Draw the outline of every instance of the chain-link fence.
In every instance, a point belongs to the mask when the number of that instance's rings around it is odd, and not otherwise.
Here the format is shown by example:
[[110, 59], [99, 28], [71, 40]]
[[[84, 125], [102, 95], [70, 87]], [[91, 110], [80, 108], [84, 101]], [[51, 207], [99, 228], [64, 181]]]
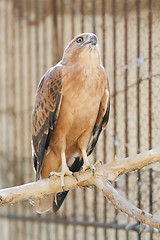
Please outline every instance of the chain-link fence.
[[[57, 63], [61, 58], [65, 47], [72, 38], [82, 32], [93, 32], [97, 34], [103, 64], [106, 69], [110, 81], [111, 97], [111, 112], [107, 130], [102, 133], [96, 148], [90, 159], [94, 162], [97, 158], [105, 163], [113, 160], [114, 156], [123, 157], [141, 152], [155, 147], [160, 144], [160, 58], [160, 4], [159, 0], [46, 0], [0, 0], [0, 130], [0, 187], [4, 188], [30, 182], [35, 180], [32, 164], [31, 149], [31, 114], [36, 88], [40, 79], [47, 69]], [[134, 239], [151, 240], [160, 239], [160, 234], [147, 231], [140, 232], [138, 223], [124, 214], [119, 212], [95, 189], [78, 189], [70, 192], [63, 206], [57, 214], [49, 213], [42, 215], [37, 215], [32, 207], [28, 202], [0, 208], [0, 239], [7, 240], [28, 240], [32, 239], [36, 240], [87, 239], [130, 240]], [[155, 215], [160, 215], [160, 175], [159, 164], [120, 177], [115, 185], [120, 193], [135, 205]]]

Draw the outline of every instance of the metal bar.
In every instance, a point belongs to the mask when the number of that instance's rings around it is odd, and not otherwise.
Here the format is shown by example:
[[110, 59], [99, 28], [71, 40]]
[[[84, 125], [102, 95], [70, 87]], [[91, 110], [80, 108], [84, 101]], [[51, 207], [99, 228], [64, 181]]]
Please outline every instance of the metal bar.
[[[4, 67], [5, 69], [5, 74], [4, 76], [6, 80], [5, 82], [4, 89], [4, 95], [5, 101], [4, 99], [5, 105], [4, 104], [5, 112], [5, 140], [4, 138], [6, 149], [5, 148], [6, 157], [6, 161], [5, 168], [6, 172], [10, 173], [9, 165], [10, 166], [12, 166], [12, 164], [10, 161], [10, 152], [7, 150], [12, 148], [10, 148], [11, 143], [10, 132], [10, 121], [9, 123], [10, 116], [10, 112], [6, 110], [9, 106], [9, 97], [10, 95], [8, 91], [10, 87], [9, 84], [9, 73], [8, 68], [10, 67], [9, 64], [9, 45], [8, 43], [9, 39], [8, 28], [9, 30], [8, 11], [8, 6], [9, 6], [5, 0], [4, 5], [4, 47], [4, 51], [5, 55], [3, 60], [5, 61]], [[6, 186], [9, 186], [10, 184], [10, 179], [7, 177], [5, 177], [5, 182]], [[10, 230], [13, 231], [13, 225], [11, 221], [8, 225]], [[8, 207], [7, 209], [7, 213], [10, 214], [11, 214], [11, 207]], [[12, 233], [11, 240], [14, 238], [13, 234]]]
[[[127, 12], [128, 4], [128, 0], [124, 0], [124, 16], [125, 20], [124, 27], [125, 31], [124, 42], [124, 47], [125, 51], [124, 55], [125, 69], [125, 93], [124, 91], [125, 95], [125, 156], [128, 157], [128, 125], [128, 23], [128, 16]], [[128, 179], [127, 177], [126, 182], [127, 191], [126, 193], [128, 198]]]
[[47, 56], [46, 51], [47, 53], [46, 49], [47, 51], [47, 47], [46, 40], [47, 36], [46, 32], [47, 34], [46, 28], [47, 30], [46, 20], [45, 22], [46, 14], [47, 6], [47, 2], [43, 1], [42, 4], [42, 10], [43, 8], [42, 12], [43, 26], [43, 70], [45, 73], [46, 69], [46, 62]]
[[[12, 50], [11, 48], [12, 54], [12, 58], [11, 62], [12, 64], [11, 69], [12, 73], [11, 73], [13, 84], [12, 82], [13, 100], [12, 98], [13, 106], [13, 117], [12, 115], [13, 123], [13, 133], [14, 139], [18, 139], [19, 135], [18, 137], [17, 117], [17, 111], [16, 113], [17, 104], [17, 83], [15, 73], [16, 75], [16, 55], [15, 57], [16, 51], [15, 46], [16, 34], [16, 30], [17, 24], [14, 23], [17, 22], [17, 12], [15, 9], [15, 5], [17, 4], [17, 0], [14, 0], [12, 8], [12, 14], [11, 12], [12, 20], [11, 34], [12, 38]], [[12, 164], [12, 171], [14, 172], [14, 176], [13, 183], [15, 186], [17, 183], [17, 177], [20, 175], [18, 171], [19, 167], [18, 160], [17, 155], [18, 157], [17, 150], [18, 150], [17, 141], [15, 140], [13, 142], [13, 152], [14, 164]], [[13, 223], [14, 233], [11, 234], [15, 236], [15, 232], [17, 235], [17, 240], [20, 239], [20, 235], [18, 231], [19, 227], [19, 222], [17, 225], [15, 222]], [[18, 210], [18, 206], [16, 206], [12, 211], [16, 214]]]
[[[124, 65], [126, 66], [125, 69], [125, 77], [124, 75], [125, 81], [125, 87], [124, 85], [125, 90], [124, 94], [125, 94], [125, 104], [124, 108], [125, 112], [125, 156], [128, 157], [128, 122], [128, 12], [127, 14], [128, 8], [128, 1], [126, 0], [124, 0]], [[129, 188], [129, 176], [127, 173], [125, 177], [126, 191], [126, 196], [128, 200]], [[129, 234], [127, 230], [126, 233], [126, 239], [129, 240]], [[128, 220], [129, 222], [129, 219]]]
[[[137, 67], [137, 97], [136, 95], [137, 101], [137, 153], [140, 153], [140, 120], [140, 84], [139, 80], [140, 76], [140, 70], [138, 65]], [[136, 0], [136, 9], [137, 27], [137, 58], [141, 57], [140, 56], [140, 0]], [[138, 203], [138, 207], [141, 208], [141, 172], [139, 169], [137, 172], [137, 184], [138, 192], [137, 190]], [[138, 239], [141, 240], [141, 233], [138, 233]]]
[[81, 21], [81, 31], [83, 34], [84, 30], [84, 0], [81, 0], [81, 16], [82, 14]]
[[[13, 108], [14, 106], [13, 113], [13, 135], [17, 140], [17, 123], [16, 106], [16, 86], [15, 69], [15, 37], [15, 29], [14, 18], [16, 17], [15, 12], [14, 6], [15, 2], [15, 0], [14, 1], [12, 9], [12, 31], [11, 35], [12, 35], [12, 67], [12, 72], [13, 88]], [[13, 145], [13, 149], [15, 157], [14, 160], [13, 170], [16, 176], [17, 176], [17, 163], [18, 165], [17, 156], [17, 141], [14, 141]], [[14, 186], [17, 183], [16, 178], [14, 178]]]
[[[83, 221], [86, 221], [87, 219], [87, 211], [86, 196], [86, 188], [84, 188], [83, 191]], [[87, 240], [87, 229], [88, 228], [84, 227], [84, 240]]]
[[[57, 223], [55, 221], [55, 232], [56, 240], [59, 240], [59, 236], [58, 229], [59, 229]], [[57, 217], [57, 214], [56, 215]], [[45, 220], [45, 222], [46, 222], [46, 221]]]
[[[3, 219], [13, 220], [18, 221], [18, 220], [25, 221], [40, 222], [51, 223], [60, 224], [75, 225], [99, 228], [100, 228], [119, 229], [129, 231], [135, 231], [137, 232], [142, 230], [140, 225], [138, 224], [133, 224], [135, 225], [129, 224], [118, 224], [114, 222], [108, 223], [101, 222], [97, 222], [79, 221], [74, 219], [72, 220], [61, 218], [50, 218], [44, 217], [38, 218], [40, 217], [26, 216], [15, 215], [5, 214], [7, 215], [0, 214], [0, 218]], [[146, 225], [142, 226], [145, 227], [142, 229], [148, 232], [154, 232], [158, 233], [160, 232], [159, 230], [152, 227], [150, 227]]]
[[[75, 34], [75, 26], [74, 22], [75, 12], [73, 8], [71, 8], [71, 24], [72, 22], [71, 29], [71, 35], [72, 33], [71, 38], [74, 38]], [[75, 5], [74, 0], [72, 0], [72, 4], [74, 5], [74, 3]]]
[[106, 26], [105, 22], [106, 24], [105, 20], [106, 6], [106, 1], [104, 0], [101, 1], [102, 11], [102, 32], [103, 46], [102, 45], [103, 49], [102, 62], [104, 67], [106, 67], [105, 64], [106, 54], [105, 56], [106, 46]]
[[[27, 94], [28, 100], [28, 110], [31, 114], [32, 108], [33, 91], [32, 84], [32, 74], [31, 74], [33, 66], [32, 67], [31, 60], [31, 43], [32, 45], [31, 39], [30, 22], [31, 21], [30, 19], [31, 1], [32, 0], [26, 0], [27, 19], [27, 44], [28, 60], [27, 64], [28, 70], [28, 90]], [[28, 132], [31, 133], [31, 125], [32, 124], [28, 124]], [[28, 174], [28, 178], [31, 179], [32, 173], [32, 171], [29, 171]], [[28, 122], [30, 123], [31, 121], [31, 117], [29, 113], [28, 115]], [[32, 148], [31, 147], [31, 143], [32, 142], [28, 141], [28, 149]], [[28, 161], [28, 169], [30, 169], [31, 161]]]
[[[19, 99], [21, 103], [22, 103], [20, 107], [22, 111], [25, 105], [24, 98], [24, 87], [23, 74], [24, 59], [23, 52], [23, 28], [22, 24], [23, 8], [22, 1], [20, 0], [18, 0], [19, 12], [18, 11], [19, 17], [18, 15], [19, 27], [19, 61], [20, 69], [19, 67], [20, 87], [20, 96], [19, 94], [20, 99]], [[25, 141], [25, 136], [24, 125], [25, 117], [23, 113], [21, 113], [20, 118], [20, 136], [19, 134], [20, 140], [20, 146], [19, 146], [21, 150], [19, 151], [22, 153], [22, 157], [21, 161], [24, 162], [24, 154], [25, 147], [24, 149]], [[19, 170], [20, 176], [20, 182], [22, 183], [26, 182], [24, 180], [25, 171], [23, 170], [25, 169], [24, 164], [20, 164], [20, 172]]]
[[[152, 147], [152, 0], [148, 0], [148, 28], [149, 32], [148, 37], [148, 59], [149, 57], [148, 72], [149, 78], [148, 82], [149, 88], [148, 92], [149, 96], [149, 113], [148, 111], [149, 119], [149, 149], [153, 148]], [[153, 198], [152, 193], [153, 195], [153, 189], [152, 185], [153, 183], [152, 168], [150, 168], [149, 171], [149, 208], [151, 215], [153, 210], [152, 206]], [[154, 239], [153, 238], [153, 234], [151, 232], [150, 236], [150, 240]]]
[[95, 0], [92, 0], [92, 21], [93, 33], [96, 33], [96, 4]]
[[38, 0], [35, 0], [34, 5], [35, 20], [36, 24], [35, 32], [35, 36], [36, 52], [36, 71], [37, 85], [40, 79], [39, 70], [39, 56], [40, 58], [39, 53], [39, 7]]
[[64, 0], [61, 0], [61, 44], [62, 50], [61, 48], [63, 54], [64, 48]]
[[[137, 153], [140, 153], [140, 103], [139, 105], [140, 97], [140, 84], [139, 86], [140, 71], [139, 66], [137, 66]], [[136, 6], [137, 28], [137, 58], [141, 57], [140, 56], [140, 0], [136, 0]]]
[[57, 13], [57, 0], [52, 0], [52, 4], [53, 16], [53, 39], [55, 39], [56, 45], [55, 43], [56, 47], [54, 45], [53, 51], [52, 51], [53, 53], [53, 57], [55, 54], [56, 61], [60, 60], [59, 59], [59, 51], [58, 51], [59, 49], [58, 38], [59, 40], [58, 36], [59, 36], [58, 32], [58, 28]]
[[149, 87], [149, 149], [153, 148], [152, 147], [152, 77], [151, 79], [152, 75], [152, 0], [148, 0], [148, 26], [149, 30], [148, 41], [148, 50], [149, 48], [148, 55], [149, 60], [148, 69], [148, 73], [149, 77], [148, 81]]
[[113, 108], [114, 114], [113, 112], [114, 116], [114, 144], [113, 142], [114, 146], [114, 155], [116, 155], [117, 151], [115, 141], [116, 141], [117, 133], [117, 111], [116, 107], [117, 103], [116, 92], [117, 92], [116, 75], [116, 64], [117, 66], [116, 59], [116, 0], [113, 0], [112, 2], [112, 6], [113, 22], [113, 78], [114, 84], [113, 88], [114, 87], [113, 91], [114, 91], [113, 101], [114, 109]]
[[[76, 214], [77, 216], [76, 209], [77, 209], [76, 202], [76, 191], [75, 189], [72, 193], [72, 197], [73, 207], [73, 218], [76, 219]], [[76, 238], [77, 230], [75, 226], [73, 228], [73, 239], [76, 240]]]

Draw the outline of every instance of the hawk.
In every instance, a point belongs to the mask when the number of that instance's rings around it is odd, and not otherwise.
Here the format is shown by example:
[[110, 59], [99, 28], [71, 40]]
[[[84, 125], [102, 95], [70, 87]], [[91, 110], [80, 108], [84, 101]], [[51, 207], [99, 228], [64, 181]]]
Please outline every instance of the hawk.
[[91, 33], [83, 33], [74, 38], [65, 49], [62, 60], [53, 67], [48, 70], [42, 78], [37, 89], [34, 108], [32, 114], [32, 140], [34, 167], [36, 174], [36, 180], [47, 178], [49, 175], [57, 175], [61, 177], [62, 192], [57, 194], [56, 196], [52, 195], [46, 196], [39, 200], [35, 203], [36, 211], [40, 213], [46, 211], [52, 207], [54, 212], [58, 211], [66, 196], [69, 191], [65, 191], [64, 178], [65, 175], [74, 175], [74, 172], [90, 168], [94, 172], [94, 165], [89, 163], [88, 157], [92, 152], [96, 144], [102, 129], [106, 127], [108, 121], [110, 108], [110, 102], [109, 85], [106, 73], [101, 63], [99, 50], [96, 35]]

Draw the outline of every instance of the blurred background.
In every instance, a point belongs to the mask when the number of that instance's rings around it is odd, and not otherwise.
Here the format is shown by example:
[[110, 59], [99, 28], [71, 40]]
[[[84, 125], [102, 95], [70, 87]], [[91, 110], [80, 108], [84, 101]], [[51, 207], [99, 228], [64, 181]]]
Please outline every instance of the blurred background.
[[[72, 38], [83, 32], [92, 32], [97, 34], [101, 55], [102, 62], [106, 69], [110, 81], [111, 97], [111, 112], [107, 130], [102, 133], [96, 149], [90, 158], [90, 161], [101, 160], [105, 163], [112, 161], [115, 155], [120, 158], [132, 155], [159, 146], [160, 142], [160, 0], [153, 0], [42, 0], [0, 0], [0, 142], [0, 188], [11, 187], [36, 180], [32, 165], [31, 144], [31, 114], [37, 85], [44, 73], [61, 59], [65, 47]], [[71, 239], [97, 240], [121, 240], [152, 240], [160, 239], [160, 234], [147, 230], [140, 232], [136, 221], [115, 209], [110, 202], [105, 199], [99, 191], [94, 189], [79, 189], [70, 192], [63, 206], [57, 214], [50, 212], [39, 216], [29, 203], [21, 203], [0, 208], [0, 239], [7, 240], [51, 240]], [[160, 166], [157, 164], [151, 167], [147, 167], [142, 170], [124, 176], [120, 176], [115, 186], [122, 195], [137, 206], [157, 216], [160, 216]]]

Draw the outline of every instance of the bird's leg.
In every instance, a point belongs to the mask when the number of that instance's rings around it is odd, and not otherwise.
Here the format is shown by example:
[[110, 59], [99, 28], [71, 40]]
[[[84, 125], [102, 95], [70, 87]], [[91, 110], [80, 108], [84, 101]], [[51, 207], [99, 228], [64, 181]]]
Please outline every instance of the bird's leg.
[[62, 167], [61, 172], [52, 172], [49, 174], [49, 178], [53, 176], [59, 176], [61, 179], [61, 184], [63, 191], [65, 191], [64, 184], [64, 176], [66, 175], [71, 176], [71, 175], [75, 177], [77, 179], [75, 175], [70, 171], [67, 165], [66, 160], [65, 152], [62, 152], [61, 156], [62, 162]]
[[89, 159], [88, 161], [88, 157], [85, 149], [82, 150], [82, 154], [84, 162], [84, 163], [81, 169], [84, 171], [87, 169], [91, 169], [93, 173], [94, 176], [94, 173], [95, 169], [94, 165], [90, 164]]

